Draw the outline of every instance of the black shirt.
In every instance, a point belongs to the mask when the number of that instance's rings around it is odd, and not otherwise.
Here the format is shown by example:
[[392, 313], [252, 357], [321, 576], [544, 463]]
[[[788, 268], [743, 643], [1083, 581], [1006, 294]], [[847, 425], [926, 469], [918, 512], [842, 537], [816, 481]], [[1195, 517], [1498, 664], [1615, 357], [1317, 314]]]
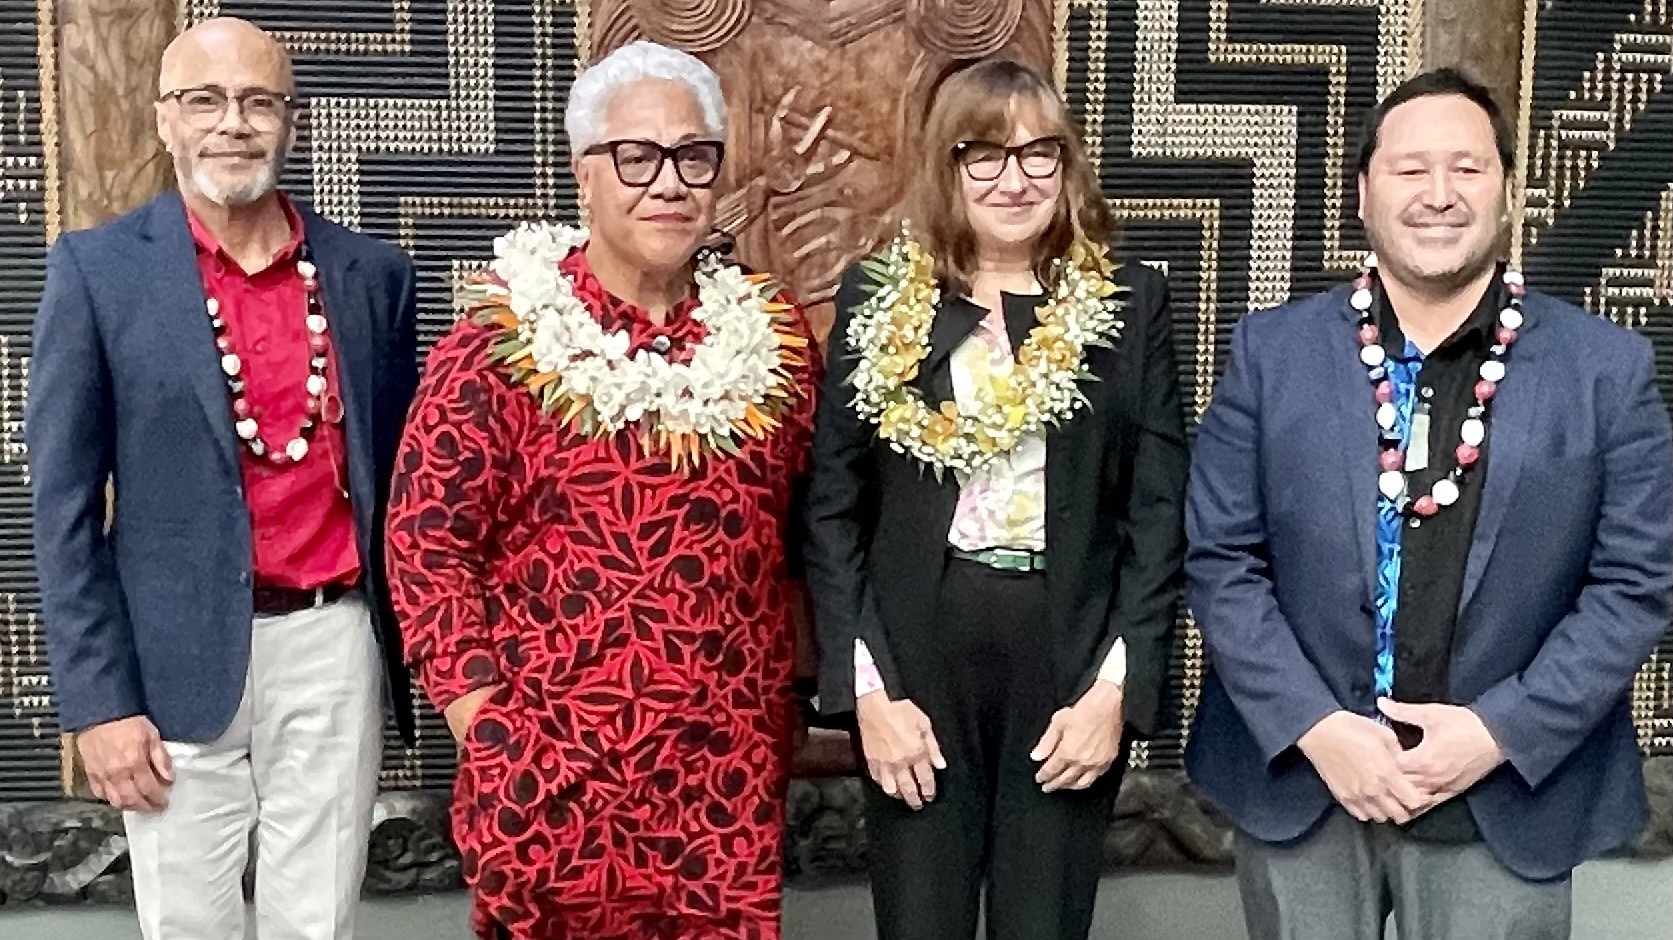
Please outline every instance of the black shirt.
[[[1449, 668], [1466, 565], [1476, 525], [1491, 441], [1491, 417], [1477, 466], [1465, 477], [1457, 502], [1426, 519], [1410, 518], [1403, 523], [1401, 543], [1402, 563], [1394, 635], [1394, 699], [1407, 703], [1448, 702]], [[1414, 496], [1429, 493], [1435, 483], [1455, 469], [1461, 426], [1475, 404], [1474, 387], [1496, 337], [1498, 314], [1507, 298], [1501, 279], [1496, 276], [1468, 320], [1426, 356], [1416, 380], [1418, 395], [1414, 415], [1428, 409], [1428, 467], [1408, 473], [1409, 490]], [[1412, 837], [1439, 841], [1474, 841], [1480, 837], [1461, 797], [1434, 809], [1407, 826]], [[1389, 359], [1413, 360], [1404, 335], [1386, 297], [1377, 290], [1375, 316]], [[1422, 735], [1417, 728], [1395, 725], [1405, 747], [1415, 747]]]

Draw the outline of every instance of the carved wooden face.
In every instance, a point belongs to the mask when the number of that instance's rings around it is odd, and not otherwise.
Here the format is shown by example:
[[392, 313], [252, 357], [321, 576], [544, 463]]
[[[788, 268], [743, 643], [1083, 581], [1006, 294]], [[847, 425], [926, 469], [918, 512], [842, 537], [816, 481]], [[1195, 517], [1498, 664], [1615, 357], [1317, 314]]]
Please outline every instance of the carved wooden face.
[[1414, 287], [1424, 284], [1446, 287], [1468, 283], [1496, 261], [1499, 241], [1506, 219], [1508, 192], [1491, 122], [1482, 108], [1461, 95], [1437, 95], [1410, 100], [1389, 111], [1377, 134], [1377, 146], [1367, 173], [1361, 177], [1360, 215], [1384, 272]]
[[[606, 105], [602, 140], [575, 159], [581, 201], [587, 212], [593, 241], [626, 263], [648, 272], [666, 272], [685, 267], [713, 225], [716, 194], [713, 186], [691, 186], [686, 179], [701, 180], [690, 166], [677, 166], [674, 158], [663, 159], [648, 183], [640, 185], [632, 167], [619, 161], [632, 158], [618, 153], [623, 142], [648, 142], [671, 150], [690, 142], [715, 140], [695, 95], [684, 84], [660, 79], [644, 79], [615, 91]], [[641, 154], [656, 148], [636, 147]]]
[[[967, 218], [980, 255], [1006, 255], [1031, 252], [1035, 243], [1050, 225], [1063, 190], [1061, 163], [1053, 156], [1047, 173], [1038, 153], [1026, 150], [1020, 153], [998, 153], [1003, 164], [984, 171], [976, 166], [964, 166], [959, 173]], [[1014, 148], [1035, 144], [1046, 134], [1043, 122], [1025, 113], [1018, 115], [1008, 140], [985, 142], [991, 145]], [[994, 169], [999, 174], [990, 180], [976, 178], [991, 176]]]

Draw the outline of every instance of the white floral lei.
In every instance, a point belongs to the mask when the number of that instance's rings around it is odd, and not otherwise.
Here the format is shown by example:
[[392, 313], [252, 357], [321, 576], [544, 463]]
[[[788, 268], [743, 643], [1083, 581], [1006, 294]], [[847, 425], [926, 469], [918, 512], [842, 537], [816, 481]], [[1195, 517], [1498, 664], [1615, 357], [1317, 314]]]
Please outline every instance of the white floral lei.
[[546, 412], [560, 415], [588, 437], [606, 437], [636, 424], [648, 449], [669, 454], [676, 463], [697, 463], [707, 451], [737, 452], [737, 436], [762, 437], [777, 426], [777, 415], [797, 392], [790, 369], [803, 363], [796, 351], [807, 343], [790, 325], [791, 306], [773, 301], [777, 290], [770, 278], [746, 273], [705, 253], [694, 272], [699, 304], [691, 316], [706, 327], [707, 335], [684, 364], [645, 349], [630, 356], [631, 337], [625, 329], [608, 333], [580, 298], [558, 264], [589, 240], [585, 228], [537, 221], [524, 224], [496, 239], [492, 276], [472, 285], [466, 302], [483, 321], [501, 325], [507, 333], [494, 349], [494, 357], [512, 367], [514, 380], [532, 390]]
[[893, 449], [928, 465], [939, 479], [949, 468], [960, 481], [1014, 447], [1024, 435], [1067, 422], [1087, 400], [1078, 383], [1095, 378], [1083, 367], [1086, 347], [1112, 344], [1123, 328], [1117, 291], [1103, 247], [1081, 241], [1072, 246], [1068, 259], [1058, 259], [1049, 275], [1053, 290], [1036, 314], [1039, 321], [1015, 356], [1016, 367], [977, 390], [978, 408], [963, 414], [952, 400], [933, 410], [910, 384], [928, 352], [928, 339], [940, 297], [932, 258], [904, 229], [885, 251], [862, 264], [877, 288], [855, 311], [846, 333], [847, 345], [858, 361], [849, 381], [855, 389], [854, 407], [861, 418], [877, 424], [879, 436]]

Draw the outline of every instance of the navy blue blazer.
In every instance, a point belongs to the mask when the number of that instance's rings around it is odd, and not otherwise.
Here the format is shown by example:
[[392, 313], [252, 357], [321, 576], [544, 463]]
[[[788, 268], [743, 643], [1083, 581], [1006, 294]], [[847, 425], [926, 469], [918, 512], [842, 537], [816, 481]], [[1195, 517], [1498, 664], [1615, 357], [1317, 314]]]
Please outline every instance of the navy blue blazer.
[[[1635, 673], [1668, 628], [1673, 592], [1673, 450], [1649, 340], [1550, 297], [1531, 291], [1525, 300], [1525, 321], [1494, 403], [1482, 503], [1468, 559], [1450, 668], [1449, 702], [1474, 708], [1509, 758], [1465, 795], [1485, 842], [1502, 864], [1529, 879], [1551, 878], [1636, 836], [1648, 813], [1628, 695]], [[1234, 331], [1228, 368], [1200, 428], [1188, 498], [1188, 596], [1211, 660], [1187, 751], [1187, 771], [1204, 794], [1248, 834], [1274, 843], [1302, 836], [1334, 803], [1324, 783], [1294, 744], [1312, 725], [1336, 709], [1374, 715], [1377, 443], [1371, 396], [1344, 288], [1244, 318]]]
[[[49, 253], [45, 289], [36, 319], [26, 425], [32, 480], [36, 554], [46, 639], [62, 729], [75, 731], [119, 718], [146, 714], [168, 741], [209, 742], [223, 733], [235, 715], [244, 687], [251, 643], [253, 550], [250, 515], [242, 493], [239, 450], [182, 199], [172, 191], [123, 217], [91, 230], [64, 234]], [[388, 700], [403, 735], [412, 735], [411, 698], [383, 573], [383, 520], [395, 450], [417, 379], [414, 266], [404, 252], [302, 210], [304, 225], [330, 318], [345, 409], [349, 488], [366, 592], [383, 652]], [[106, 530], [106, 480], [114, 482], [114, 516]]]

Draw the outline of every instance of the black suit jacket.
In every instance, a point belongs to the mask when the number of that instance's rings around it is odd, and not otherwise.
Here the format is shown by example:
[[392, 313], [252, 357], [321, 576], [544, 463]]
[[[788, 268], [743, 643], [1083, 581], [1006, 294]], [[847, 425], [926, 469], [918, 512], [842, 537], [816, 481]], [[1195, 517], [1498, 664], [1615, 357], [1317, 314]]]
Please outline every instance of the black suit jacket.
[[[63, 729], [73, 731], [133, 715], [148, 715], [166, 740], [208, 742], [224, 733], [243, 695], [251, 640], [253, 548], [250, 515], [243, 495], [239, 449], [183, 202], [173, 190], [118, 220], [61, 238], [49, 254], [45, 289], [35, 324], [26, 435], [31, 457], [36, 555], [48, 652]], [[301, 209], [328, 313], [344, 402], [349, 488], [365, 588], [383, 652], [388, 700], [403, 735], [412, 735], [410, 689], [383, 572], [383, 522], [395, 451], [417, 378], [414, 269], [404, 252]], [[114, 521], [105, 529], [107, 479], [115, 481]]]
[[[1058, 697], [1067, 705], [1092, 685], [1098, 667], [1118, 636], [1127, 647], [1126, 719], [1141, 735], [1154, 732], [1182, 578], [1184, 543], [1182, 516], [1188, 458], [1165, 280], [1147, 267], [1129, 262], [1115, 274], [1122, 286], [1124, 328], [1111, 347], [1090, 347], [1084, 366], [1098, 379], [1081, 383], [1091, 404], [1046, 437], [1048, 632], [1054, 646]], [[911, 698], [919, 678], [937, 669], [939, 655], [929, 634], [959, 491], [951, 473], [939, 482], [927, 467], [892, 450], [852, 408], [854, 357], [846, 345], [847, 324], [871, 287], [858, 267], [846, 273], [836, 298], [837, 318], [817, 417], [812, 478], [807, 499], [805, 566], [815, 606], [820, 655], [820, 707], [828, 715], [853, 709], [853, 640], [862, 637], [875, 655], [891, 696]], [[916, 385], [932, 405], [953, 398], [950, 355], [978, 326], [985, 311], [961, 297], [941, 303]], [[1034, 324], [1039, 297], [1006, 296], [1004, 313], [1013, 348], [1019, 348]]]

